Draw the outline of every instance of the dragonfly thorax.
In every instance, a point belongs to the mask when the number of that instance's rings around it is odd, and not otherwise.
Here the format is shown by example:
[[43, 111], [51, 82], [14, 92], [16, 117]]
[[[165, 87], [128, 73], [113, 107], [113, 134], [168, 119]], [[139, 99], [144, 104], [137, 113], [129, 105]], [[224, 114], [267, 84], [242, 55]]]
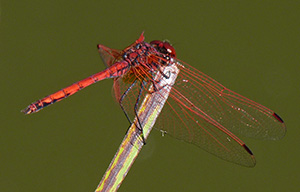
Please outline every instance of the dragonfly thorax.
[[126, 49], [125, 50], [123, 55], [123, 59], [128, 62], [131, 66], [135, 66], [141, 64], [139, 63], [144, 63], [147, 61], [144, 61], [149, 55], [154, 54], [158, 54], [158, 52], [149, 44], [143, 41], [144, 42], [137, 43], [133, 46], [130, 46]]

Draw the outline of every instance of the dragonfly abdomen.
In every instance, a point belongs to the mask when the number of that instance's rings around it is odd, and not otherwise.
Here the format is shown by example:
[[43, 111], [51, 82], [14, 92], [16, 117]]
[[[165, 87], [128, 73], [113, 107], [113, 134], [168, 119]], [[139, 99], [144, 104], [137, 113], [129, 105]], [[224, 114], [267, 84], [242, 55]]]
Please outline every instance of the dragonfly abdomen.
[[125, 61], [121, 61], [123, 62], [118, 62], [106, 69], [78, 82], [71, 85], [44, 98], [33, 103], [25, 109], [21, 111], [25, 113], [25, 114], [29, 114], [37, 112], [47, 106], [59, 101], [72, 95], [84, 88], [99, 81], [106, 79], [119, 77], [126, 73], [130, 67], [130, 65]]

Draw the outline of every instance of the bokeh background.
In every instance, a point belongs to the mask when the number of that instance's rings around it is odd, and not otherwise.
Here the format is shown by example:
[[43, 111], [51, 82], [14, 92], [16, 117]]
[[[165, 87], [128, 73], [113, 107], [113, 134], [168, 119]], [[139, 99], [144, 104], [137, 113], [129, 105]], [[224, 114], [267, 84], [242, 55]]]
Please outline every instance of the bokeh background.
[[288, 131], [286, 137], [279, 141], [265, 141], [242, 138], [255, 154], [257, 161], [256, 168], [247, 168], [226, 162], [194, 146], [169, 137], [162, 137], [158, 131], [152, 131], [147, 143], [128, 174], [119, 191], [286, 191], [298, 191], [300, 187], [300, 149], [300, 87], [299, 83], [300, 41], [300, 4], [296, 1], [192, 1], [188, 0], [116, 1], [42, 1], [35, 0], [20, 1], [0, 1], [0, 33], [1, 96], [0, 173], [0, 191], [6, 192], [27, 191], [94, 191], [120, 144], [129, 125], [119, 106], [115, 103], [111, 93], [112, 79], [100, 82], [65, 100], [43, 110], [36, 114], [26, 116], [19, 111], [32, 102], [99, 71], [105, 69], [96, 49], [96, 44], [100, 43], [113, 48], [122, 49], [137, 39], [144, 30], [147, 42], [156, 39], [168, 39], [173, 43], [179, 58], [214, 78], [229, 88], [274, 110], [285, 120]]

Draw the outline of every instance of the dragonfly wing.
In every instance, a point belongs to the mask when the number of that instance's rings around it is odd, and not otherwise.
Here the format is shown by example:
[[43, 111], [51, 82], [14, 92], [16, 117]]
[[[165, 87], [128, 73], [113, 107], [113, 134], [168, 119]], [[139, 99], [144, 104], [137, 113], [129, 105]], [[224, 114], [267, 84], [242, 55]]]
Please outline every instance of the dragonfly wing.
[[176, 138], [194, 144], [208, 152], [213, 154], [225, 160], [245, 166], [252, 167], [255, 165], [255, 159], [252, 153], [244, 143], [233, 134], [220, 124], [196, 107], [188, 107], [186, 102], [181, 100], [185, 100], [172, 90], [168, 99], [159, 117], [155, 127], [163, 131], [163, 132]]
[[240, 134], [245, 136], [254, 138], [276, 140], [282, 138], [286, 132], [286, 127], [281, 118], [273, 111], [260, 104], [257, 103], [230, 90], [208, 76], [186, 64], [185, 66], [179, 65], [181, 69], [181, 74], [174, 87], [177, 91], [185, 95], [189, 101], [199, 108], [205, 113], [224, 127], [236, 134]]
[[122, 53], [122, 51], [120, 50], [109, 48], [103, 45], [98, 44], [97, 47], [102, 60], [106, 67], [109, 67], [115, 63], [115, 62], [120, 61]]
[[233, 134], [241, 134], [250, 137], [265, 139], [278, 139], [284, 136], [286, 130], [283, 121], [274, 112], [259, 104], [235, 93], [220, 84], [206, 75], [192, 68], [178, 64], [178, 66], [181, 70], [175, 84], [172, 89], [169, 97], [158, 119], [156, 126], [159, 129], [174, 137], [196, 145], [213, 154], [225, 160], [246, 166], [251, 167], [255, 165], [255, 160], [253, 155], [247, 146], [238, 138]]

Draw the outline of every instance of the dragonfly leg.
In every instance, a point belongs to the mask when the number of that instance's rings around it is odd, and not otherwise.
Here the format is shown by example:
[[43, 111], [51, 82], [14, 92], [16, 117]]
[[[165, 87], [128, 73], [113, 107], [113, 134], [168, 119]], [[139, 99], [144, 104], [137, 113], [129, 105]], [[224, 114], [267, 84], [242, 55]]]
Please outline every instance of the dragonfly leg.
[[142, 134], [141, 135], [144, 145], [146, 144], [143, 132], [143, 128], [141, 123], [137, 112], [138, 110], [138, 105], [144, 88], [144, 85], [142, 85], [146, 82], [144, 80], [143, 82], [142, 80], [141, 85], [138, 96], [136, 100], [135, 106], [134, 107], [134, 111], [137, 118], [138, 124], [139, 124], [138, 129], [140, 130]]
[[136, 83], [137, 81], [136, 79], [127, 89], [122, 95], [119, 100], [119, 104], [126, 117], [130, 124], [132, 124], [132, 122], [129, 117], [123, 105], [123, 101], [127, 95], [128, 93]]
[[170, 77], [170, 71], [166, 72], [169, 74], [166, 74], [160, 69], [158, 70], [165, 79], [169, 79]]
[[[123, 102], [128, 93], [135, 85], [137, 81], [136, 79], [127, 89], [122, 95], [119, 100], [119, 103], [121, 108], [130, 124], [131, 126], [132, 122], [130, 118], [123, 105]], [[137, 117], [138, 123], [140, 125], [135, 124], [138, 129], [138, 130], [142, 132], [142, 139], [144, 144], [145, 144], [145, 140], [144, 138], [141, 124], [136, 111], [137, 111], [136, 109], [138, 105], [139, 99], [141, 97], [141, 93], [143, 88], [141, 86], [141, 89], [139, 93], [138, 98], [135, 105], [134, 109], [136, 117]], [[128, 131], [130, 127], [130, 125], [126, 132], [126, 135]]]

